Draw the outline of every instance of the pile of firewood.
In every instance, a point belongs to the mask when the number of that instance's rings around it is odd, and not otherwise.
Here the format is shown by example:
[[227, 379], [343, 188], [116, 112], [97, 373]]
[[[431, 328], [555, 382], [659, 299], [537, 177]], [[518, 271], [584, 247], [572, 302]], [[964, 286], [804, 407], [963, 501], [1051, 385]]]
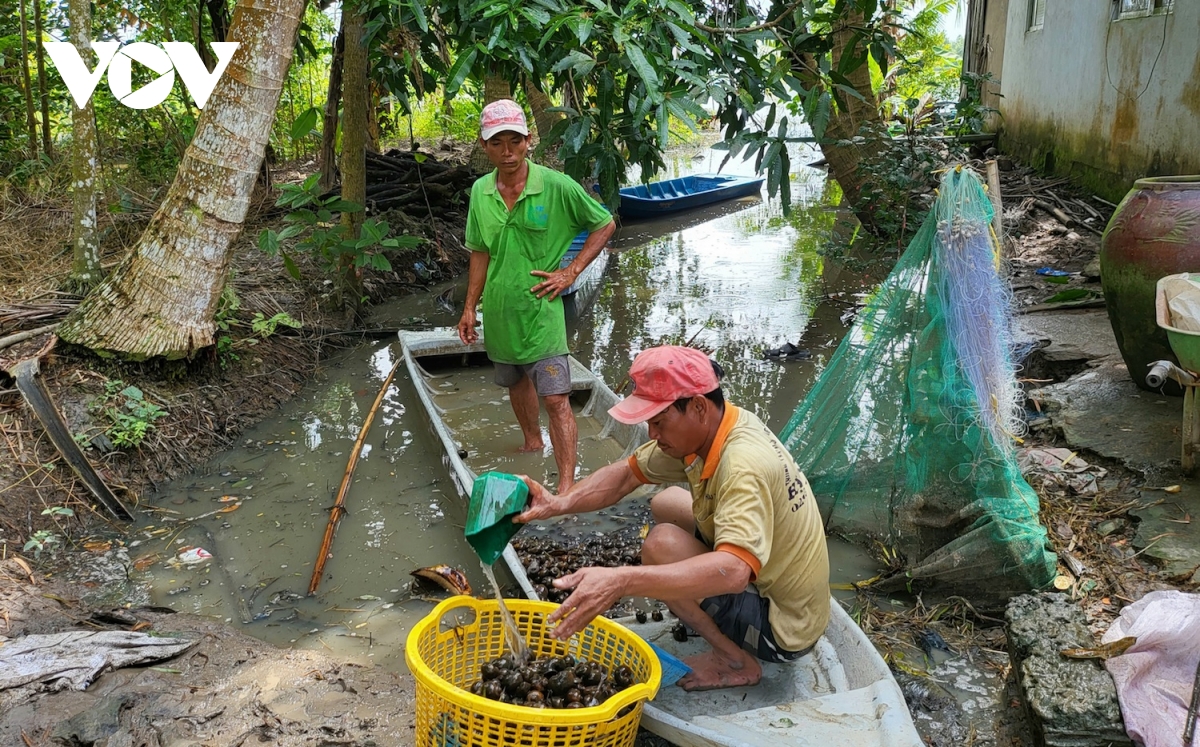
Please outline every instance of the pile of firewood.
[[467, 165], [455, 166], [440, 162], [431, 154], [393, 149], [386, 154], [366, 153], [366, 198], [368, 212], [378, 212], [390, 209], [399, 209], [415, 216], [428, 216], [432, 213], [440, 214], [453, 207], [466, 205], [470, 189], [477, 176]]

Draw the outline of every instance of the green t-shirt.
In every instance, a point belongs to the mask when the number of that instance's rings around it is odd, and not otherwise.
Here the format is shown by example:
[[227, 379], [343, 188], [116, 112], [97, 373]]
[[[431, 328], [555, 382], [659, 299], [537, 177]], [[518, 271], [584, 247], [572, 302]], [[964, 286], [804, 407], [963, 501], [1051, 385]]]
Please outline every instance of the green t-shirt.
[[607, 210], [572, 179], [555, 171], [530, 162], [526, 186], [510, 213], [496, 186], [496, 170], [476, 181], [472, 189], [466, 228], [466, 248], [490, 254], [482, 301], [484, 341], [489, 357], [495, 362], [520, 365], [568, 353], [562, 297], [538, 299], [530, 290], [543, 279], [529, 274], [533, 270], [556, 272], [574, 237], [583, 230], [596, 231], [613, 220]]

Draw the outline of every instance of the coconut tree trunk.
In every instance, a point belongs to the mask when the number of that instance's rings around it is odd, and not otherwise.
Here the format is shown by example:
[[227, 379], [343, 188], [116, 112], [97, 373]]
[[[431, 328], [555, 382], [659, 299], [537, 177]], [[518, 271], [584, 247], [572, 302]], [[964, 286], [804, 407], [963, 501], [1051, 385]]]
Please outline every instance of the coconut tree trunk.
[[[365, 22], [355, 0], [343, 2], [344, 64], [342, 150], [341, 155], [341, 198], [364, 206], [366, 199], [365, 174], [365, 155], [367, 135], [369, 97], [365, 32]], [[339, 305], [347, 311], [348, 322], [352, 321], [352, 314], [356, 313], [361, 295], [361, 280], [353, 263], [354, 255], [344, 254], [339, 269]], [[341, 221], [347, 232], [357, 238], [363, 219], [363, 212], [342, 212]]]
[[[489, 71], [485, 76], [484, 97], [484, 105], [497, 100], [511, 98], [511, 89], [507, 79]], [[491, 170], [492, 166], [478, 140], [477, 139], [469, 162], [472, 169], [477, 173], [485, 173]]]
[[[84, 293], [101, 280], [101, 273], [97, 219], [99, 153], [94, 110], [90, 99], [83, 108], [75, 107], [72, 97], [72, 152], [73, 236], [74, 256], [69, 284], [73, 291]], [[95, 65], [90, 43], [91, 19], [90, 0], [70, 0], [68, 8], [70, 38], [89, 70]]]
[[40, 99], [43, 150], [49, 158], [53, 158], [53, 150], [49, 114], [49, 99], [44, 54], [41, 0], [33, 0], [33, 7], [35, 42], [35, 51]]
[[336, 158], [336, 140], [342, 91], [342, 84], [345, 40], [344, 27], [345, 14], [342, 14], [342, 25], [335, 39], [325, 106], [323, 115], [321, 151], [320, 155], [321, 171], [321, 187], [326, 190], [331, 189], [337, 181], [338, 173]]
[[176, 178], [133, 252], [66, 318], [58, 332], [66, 341], [139, 359], [158, 356], [184, 358], [213, 343], [213, 315], [228, 272], [230, 247], [241, 231], [294, 48], [295, 36], [306, 0], [241, 0], [235, 10], [229, 38], [242, 44], [204, 107], [194, 136], [178, 168]]
[[548, 95], [533, 81], [527, 76], [522, 76], [522, 86], [531, 110], [539, 140], [545, 140], [556, 123], [563, 117], [563, 113], [547, 111], [554, 106]]
[[21, 61], [20, 65], [22, 76], [25, 97], [27, 128], [30, 156], [31, 159], [37, 159], [38, 153], [38, 138], [32, 84], [28, 61], [29, 54], [26, 15], [27, 11], [25, 0], [20, 0], [19, 7], [19, 26], [21, 53]]

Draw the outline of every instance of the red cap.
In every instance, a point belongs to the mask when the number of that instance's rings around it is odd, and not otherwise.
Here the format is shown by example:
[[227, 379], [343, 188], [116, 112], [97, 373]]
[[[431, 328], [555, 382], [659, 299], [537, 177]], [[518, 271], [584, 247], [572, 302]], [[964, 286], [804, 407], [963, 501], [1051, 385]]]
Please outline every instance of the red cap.
[[502, 99], [486, 104], [481, 113], [481, 138], [486, 141], [502, 131], [512, 131], [524, 136], [530, 135], [523, 109], [514, 101], [507, 99]]
[[716, 390], [720, 385], [709, 357], [699, 350], [677, 346], [662, 346], [644, 350], [637, 356], [630, 369], [630, 378], [634, 385], [634, 393], [609, 410], [609, 414], [619, 422], [632, 425], [643, 422], [661, 412], [678, 399], [694, 397]]

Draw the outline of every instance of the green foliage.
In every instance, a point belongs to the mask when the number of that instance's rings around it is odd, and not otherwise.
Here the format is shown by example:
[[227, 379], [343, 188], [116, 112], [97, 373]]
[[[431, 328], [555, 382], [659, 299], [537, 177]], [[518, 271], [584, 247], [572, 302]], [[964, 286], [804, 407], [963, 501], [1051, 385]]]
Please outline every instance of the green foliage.
[[102, 412], [110, 424], [104, 432], [117, 447], [136, 447], [141, 444], [150, 430], [154, 428], [154, 422], [168, 413], [158, 405], [146, 399], [144, 393], [136, 386], [126, 386], [122, 380], [111, 380], [106, 382], [104, 396], [97, 402], [92, 405], [92, 410]]
[[897, 44], [898, 59], [888, 72], [888, 78], [895, 83], [892, 94], [902, 100], [917, 99], [928, 94], [934, 101], [952, 101], [958, 99], [960, 73], [962, 66], [961, 39], [951, 42], [939, 28], [941, 18], [958, 7], [958, 0], [929, 0], [906, 24], [906, 31]]
[[860, 195], [861, 202], [869, 207], [872, 222], [878, 235], [894, 240], [896, 247], [902, 247], [920, 226], [927, 212], [938, 177], [938, 172], [951, 162], [965, 155], [958, 144], [923, 137], [919, 131], [909, 130], [904, 136], [891, 137], [881, 125], [878, 129], [864, 128], [856, 140], [876, 139], [881, 145], [876, 156], [863, 162], [859, 168], [868, 176]]
[[283, 185], [276, 205], [292, 208], [284, 219], [285, 227], [280, 231], [265, 229], [259, 235], [259, 247], [270, 256], [280, 255], [288, 272], [296, 279], [300, 279], [300, 269], [284, 246], [286, 240], [298, 238], [292, 250], [310, 253], [325, 273], [332, 275], [344, 266], [343, 260], [348, 258], [350, 266], [385, 271], [391, 270], [391, 265], [383, 251], [417, 247], [424, 239], [409, 236], [387, 237], [390, 227], [386, 221], [368, 217], [361, 225], [358, 238], [334, 216], [338, 213], [361, 212], [363, 207], [334, 195], [323, 197], [318, 184], [320, 174], [313, 174], [298, 185]]
[[33, 533], [23, 547], [24, 552], [33, 551], [35, 558], [40, 558], [42, 553], [48, 551], [53, 555], [55, 546], [61, 543], [60, 537], [51, 530], [42, 529]]
[[52, 506], [45, 509], [41, 512], [41, 515], [72, 517], [74, 516], [74, 510], [64, 506]]
[[984, 89], [989, 83], [994, 81], [994, 77], [990, 72], [985, 74], [965, 73], [962, 77], [964, 94], [957, 104], [955, 120], [948, 129], [949, 134], [962, 135], [982, 132], [989, 117], [997, 112], [994, 108], [983, 106], [982, 99]]
[[279, 326], [281, 325], [293, 328], [298, 328], [302, 327], [302, 323], [293, 318], [285, 312], [280, 312], [267, 319], [262, 313], [256, 313], [251, 325], [253, 332], [264, 339], [274, 334]]

